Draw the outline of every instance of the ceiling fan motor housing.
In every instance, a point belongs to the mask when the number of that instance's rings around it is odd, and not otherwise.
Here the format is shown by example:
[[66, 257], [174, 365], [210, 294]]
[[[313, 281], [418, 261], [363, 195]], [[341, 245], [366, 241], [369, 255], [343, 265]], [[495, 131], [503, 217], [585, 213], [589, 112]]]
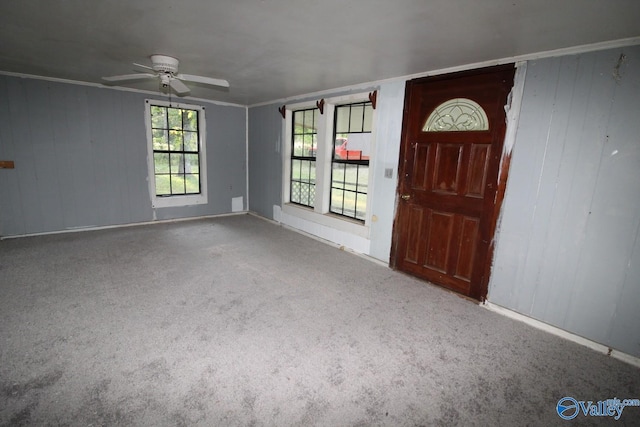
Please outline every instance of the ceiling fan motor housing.
[[151, 55], [150, 58], [152, 62], [152, 69], [158, 72], [173, 73], [177, 73], [178, 70], [179, 60], [175, 58], [169, 56], [163, 55]]

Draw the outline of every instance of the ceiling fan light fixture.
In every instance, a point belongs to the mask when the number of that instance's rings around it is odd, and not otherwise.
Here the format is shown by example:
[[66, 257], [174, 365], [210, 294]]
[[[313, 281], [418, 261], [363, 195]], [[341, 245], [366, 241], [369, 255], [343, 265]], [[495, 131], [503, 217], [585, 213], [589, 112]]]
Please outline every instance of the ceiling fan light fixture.
[[156, 54], [150, 56], [152, 64], [152, 69], [158, 72], [173, 73], [177, 73], [179, 64], [179, 60], [169, 56]]
[[168, 74], [161, 74], [159, 75], [161, 86], [161, 87], [166, 88], [170, 85], [170, 80], [171, 82], [170, 75]]

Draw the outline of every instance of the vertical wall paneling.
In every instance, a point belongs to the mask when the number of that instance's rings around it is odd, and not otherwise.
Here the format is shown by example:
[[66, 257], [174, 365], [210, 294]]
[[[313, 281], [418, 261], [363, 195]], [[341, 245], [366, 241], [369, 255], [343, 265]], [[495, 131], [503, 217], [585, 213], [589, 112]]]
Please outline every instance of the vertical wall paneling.
[[233, 197], [246, 197], [246, 146], [245, 142], [246, 112], [245, 107], [196, 102], [206, 107], [209, 204], [152, 210], [147, 180], [147, 148], [144, 111], [145, 94], [95, 87], [0, 75], [0, 156], [15, 161], [16, 169], [0, 170], [0, 235], [18, 235], [99, 226], [125, 224], [162, 219], [231, 213]]
[[76, 187], [79, 185], [73, 180], [74, 160], [74, 151], [71, 139], [69, 133], [69, 125], [68, 110], [62, 106], [67, 87], [59, 85], [49, 85], [48, 88], [51, 116], [51, 137], [55, 145], [55, 157], [53, 160], [57, 166], [57, 180], [60, 185], [56, 194], [63, 211], [61, 215], [61, 224], [59, 228], [53, 230], [72, 228], [79, 225], [77, 214], [78, 210], [76, 204]]
[[[374, 180], [374, 193], [370, 198], [372, 215], [375, 215], [370, 224], [370, 255], [388, 264], [391, 247], [392, 232], [396, 202], [397, 172], [402, 127], [405, 87], [405, 81], [382, 83], [378, 92], [377, 105], [376, 142], [372, 172]], [[392, 170], [391, 177], [385, 177], [385, 170]]]
[[533, 61], [528, 64], [522, 105], [499, 231], [488, 299], [492, 302], [633, 355], [640, 356], [640, 309], [639, 231], [640, 227], [640, 138], [640, 46], [623, 48]]
[[145, 144], [131, 144], [123, 143], [117, 144], [118, 151], [123, 157], [124, 179], [119, 185], [125, 188], [124, 197], [124, 202], [128, 207], [132, 222], [145, 221], [153, 218], [153, 214], [148, 187], [146, 128], [139, 123], [144, 123], [145, 113], [144, 105], [139, 97], [124, 97], [116, 96], [116, 106], [117, 111], [116, 118], [118, 125], [118, 141], [145, 141]]
[[[16, 230], [19, 232], [24, 232], [24, 218], [20, 215], [22, 203], [19, 190], [19, 170], [15, 169], [0, 169], [0, 235], [5, 234], [5, 230]], [[14, 145], [13, 129], [10, 125], [11, 121], [11, 114], [9, 102], [0, 102], [0, 156], [2, 159], [11, 160], [19, 163]], [[0, 78], [0, 100], [9, 98], [9, 86], [6, 80]]]
[[275, 104], [249, 108], [249, 127], [248, 131], [249, 137], [249, 197], [251, 201], [251, 210], [267, 218], [273, 219], [273, 205], [281, 205], [282, 171], [282, 162], [280, 146], [283, 120], [277, 109], [280, 105]]

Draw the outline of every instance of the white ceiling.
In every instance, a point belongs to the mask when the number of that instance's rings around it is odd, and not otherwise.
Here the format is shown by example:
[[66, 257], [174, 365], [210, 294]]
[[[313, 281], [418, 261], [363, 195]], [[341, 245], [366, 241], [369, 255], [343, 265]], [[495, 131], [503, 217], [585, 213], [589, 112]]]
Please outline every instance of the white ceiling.
[[[148, 56], [156, 52], [180, 58], [180, 72], [227, 79], [232, 86], [228, 89], [214, 89], [190, 84], [194, 97], [249, 105], [307, 93], [468, 64], [587, 44], [623, 39], [640, 36], [640, 0], [180, 0], [118, 0], [98, 1], [76, 0], [5, 0], [0, 2], [0, 71], [20, 73], [98, 83], [105, 76], [135, 72], [132, 62], [149, 64]], [[135, 83], [127, 87], [157, 91], [157, 83]]]

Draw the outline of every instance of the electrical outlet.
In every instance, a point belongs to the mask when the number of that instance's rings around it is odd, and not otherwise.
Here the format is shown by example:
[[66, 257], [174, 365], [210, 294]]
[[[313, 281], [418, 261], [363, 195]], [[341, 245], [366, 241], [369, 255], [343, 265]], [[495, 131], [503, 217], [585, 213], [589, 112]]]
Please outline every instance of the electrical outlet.
[[385, 168], [384, 173], [384, 177], [387, 178], [392, 178], [393, 176], [393, 168]]

